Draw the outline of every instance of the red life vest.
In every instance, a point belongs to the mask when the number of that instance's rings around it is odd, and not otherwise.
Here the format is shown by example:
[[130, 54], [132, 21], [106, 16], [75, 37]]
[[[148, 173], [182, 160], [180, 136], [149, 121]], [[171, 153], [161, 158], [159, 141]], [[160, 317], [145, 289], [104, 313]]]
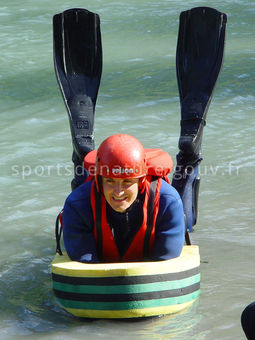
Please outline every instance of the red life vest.
[[[91, 204], [93, 212], [94, 222], [94, 236], [96, 241], [99, 259], [105, 262], [138, 261], [146, 260], [150, 258], [153, 252], [155, 237], [155, 225], [159, 208], [159, 195], [163, 176], [169, 183], [167, 176], [165, 177], [171, 171], [173, 164], [172, 160], [169, 154], [159, 149], [146, 149], [146, 156], [148, 173], [145, 184], [145, 195], [143, 207], [143, 222], [123, 256], [120, 255], [110, 227], [107, 221], [106, 212], [106, 201], [102, 193], [97, 191], [96, 183], [93, 181], [91, 189]], [[87, 170], [95, 162], [96, 150], [85, 157], [84, 164]]]

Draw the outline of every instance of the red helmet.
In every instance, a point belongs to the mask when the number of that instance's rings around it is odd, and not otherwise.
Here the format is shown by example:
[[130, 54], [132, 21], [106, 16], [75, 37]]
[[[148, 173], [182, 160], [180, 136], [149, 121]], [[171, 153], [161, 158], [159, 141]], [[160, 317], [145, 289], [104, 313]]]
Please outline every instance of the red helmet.
[[146, 166], [145, 151], [142, 145], [139, 140], [134, 137], [130, 135], [124, 134], [118, 134], [109, 137], [101, 143], [99, 147], [97, 152], [96, 163], [96, 175], [100, 175], [105, 177], [122, 178], [139, 178], [147, 175]]

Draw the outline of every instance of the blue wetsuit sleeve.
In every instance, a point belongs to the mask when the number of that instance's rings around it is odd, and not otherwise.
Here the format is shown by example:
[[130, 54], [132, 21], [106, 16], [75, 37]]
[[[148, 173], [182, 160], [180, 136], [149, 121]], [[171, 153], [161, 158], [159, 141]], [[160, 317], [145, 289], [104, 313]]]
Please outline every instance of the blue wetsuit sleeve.
[[84, 219], [77, 207], [76, 207], [70, 202], [66, 201], [63, 211], [63, 236], [65, 248], [69, 257], [73, 260], [81, 262], [94, 263], [99, 262], [97, 254], [96, 245], [93, 233], [93, 226], [89, 226]]
[[181, 199], [177, 193], [174, 196], [170, 195], [165, 195], [160, 198], [160, 203], [159, 212], [157, 218], [155, 230], [155, 245], [152, 260], [166, 260], [180, 256], [184, 243], [185, 227], [183, 205]]

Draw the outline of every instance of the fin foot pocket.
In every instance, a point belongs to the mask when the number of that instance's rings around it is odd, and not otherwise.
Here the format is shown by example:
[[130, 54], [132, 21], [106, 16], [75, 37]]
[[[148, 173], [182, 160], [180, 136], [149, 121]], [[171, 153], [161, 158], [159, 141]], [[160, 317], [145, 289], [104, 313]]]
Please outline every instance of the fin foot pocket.
[[75, 151], [79, 157], [83, 159], [86, 154], [90, 151], [94, 149], [93, 130], [94, 132], [94, 106], [91, 98], [86, 95], [77, 95], [72, 98], [68, 105], [69, 111], [70, 126], [72, 135], [73, 145]]
[[203, 128], [206, 124], [206, 116], [207, 108], [209, 101], [208, 95], [202, 93], [198, 94], [194, 93], [189, 93], [185, 98], [181, 104], [181, 131], [180, 135], [179, 146], [180, 150], [189, 154], [192, 152], [197, 153], [199, 152], [202, 136]]

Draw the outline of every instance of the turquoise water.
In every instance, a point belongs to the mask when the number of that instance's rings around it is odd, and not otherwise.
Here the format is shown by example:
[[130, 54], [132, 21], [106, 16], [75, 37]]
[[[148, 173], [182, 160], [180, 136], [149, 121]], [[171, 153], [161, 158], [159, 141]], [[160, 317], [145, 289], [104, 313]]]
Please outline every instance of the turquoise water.
[[[93, 339], [98, 338], [111, 339], [178, 339], [244, 339], [240, 324], [240, 315], [244, 307], [255, 299], [254, 288], [254, 254], [255, 234], [253, 225], [255, 217], [254, 181], [255, 151], [254, 133], [255, 127], [255, 93], [254, 89], [255, 67], [255, 52], [254, 25], [255, 5], [253, 1], [188, 1], [184, 2], [160, 0], [109, 1], [104, 0], [74, 1], [61, 0], [37, 2], [12, 0], [9, 4], [0, 0], [0, 102], [1, 130], [0, 137], [1, 153], [0, 182], [1, 186], [0, 199], [1, 236], [0, 241], [0, 339]], [[52, 51], [52, 15], [72, 7], [84, 7], [100, 14], [104, 57], [103, 74], [96, 113], [95, 130], [96, 147], [107, 135], [120, 132], [130, 133], [138, 137], [146, 147], [161, 147], [174, 157], [177, 152], [180, 112], [175, 70], [175, 56], [179, 12], [200, 5], [212, 6], [228, 14], [225, 57], [224, 64], [210, 108], [204, 135], [198, 224], [191, 236], [192, 242], [200, 246], [202, 279], [200, 298], [186, 313], [136, 322], [112, 321], [81, 321], [68, 316], [55, 302], [51, 288], [50, 265], [55, 252], [54, 229], [55, 218], [69, 192], [72, 175], [71, 154], [72, 150], [67, 115], [54, 74]]]

